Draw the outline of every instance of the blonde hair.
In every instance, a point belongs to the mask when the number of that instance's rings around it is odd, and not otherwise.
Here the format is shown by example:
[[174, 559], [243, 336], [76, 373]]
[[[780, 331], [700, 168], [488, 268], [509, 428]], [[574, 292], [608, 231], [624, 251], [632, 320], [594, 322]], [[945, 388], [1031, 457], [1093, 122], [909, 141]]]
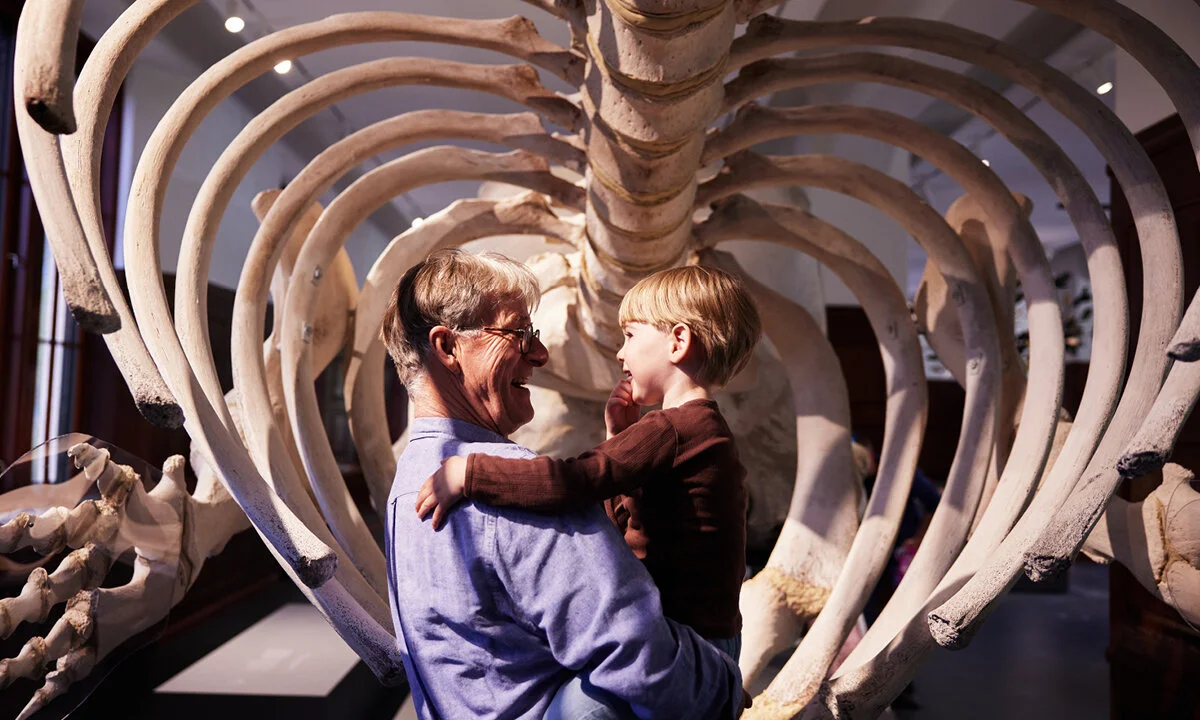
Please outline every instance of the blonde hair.
[[697, 381], [703, 385], [723, 386], [746, 365], [761, 333], [761, 322], [757, 309], [740, 280], [729, 273], [713, 267], [691, 265], [657, 272], [638, 282], [623, 298], [619, 311], [619, 320], [622, 326], [632, 323], [645, 323], [665, 332], [678, 323], [688, 325], [694, 341], [703, 350], [703, 359]]
[[540, 288], [534, 275], [525, 265], [497, 253], [471, 254], [452, 249], [435, 252], [408, 270], [397, 285], [385, 313], [380, 335], [396, 366], [399, 377], [411, 394], [423, 373], [423, 366], [430, 352], [429, 331], [439, 325], [458, 331], [472, 330], [491, 320], [498, 307], [506, 302], [521, 301], [531, 313], [540, 299]]

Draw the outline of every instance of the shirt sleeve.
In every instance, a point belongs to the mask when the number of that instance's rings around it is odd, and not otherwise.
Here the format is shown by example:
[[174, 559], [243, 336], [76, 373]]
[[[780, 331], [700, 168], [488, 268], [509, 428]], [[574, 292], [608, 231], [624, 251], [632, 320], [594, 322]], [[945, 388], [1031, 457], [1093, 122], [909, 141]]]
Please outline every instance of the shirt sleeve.
[[741, 706], [741, 675], [736, 663], [696, 634], [691, 628], [664, 618], [658, 591], [641, 563], [632, 555], [598, 505], [587, 511], [560, 516], [556, 521], [499, 522], [496, 539], [496, 571], [520, 614], [530, 623], [543, 630], [555, 661], [595, 686], [629, 703], [634, 712], [641, 718], [734, 718]]
[[653, 411], [621, 433], [578, 457], [567, 459], [557, 459], [544, 456], [528, 459], [516, 459], [473, 454], [468, 457], [464, 489], [464, 497], [484, 504], [553, 513], [581, 509], [618, 494], [622, 494], [641, 486], [672, 467], [678, 450], [678, 436], [674, 426], [664, 413]]

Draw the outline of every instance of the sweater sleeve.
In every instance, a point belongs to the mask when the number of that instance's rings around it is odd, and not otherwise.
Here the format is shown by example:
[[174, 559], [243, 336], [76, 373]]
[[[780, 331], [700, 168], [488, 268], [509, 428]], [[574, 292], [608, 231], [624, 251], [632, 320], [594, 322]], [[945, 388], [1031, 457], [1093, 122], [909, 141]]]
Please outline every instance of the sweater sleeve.
[[485, 504], [554, 513], [587, 507], [614, 495], [625, 493], [646, 483], [672, 467], [676, 457], [678, 442], [676, 430], [665, 414], [653, 411], [619, 434], [580, 456], [563, 460], [542, 456], [525, 460], [473, 454], [468, 457], [464, 493], [465, 498]]

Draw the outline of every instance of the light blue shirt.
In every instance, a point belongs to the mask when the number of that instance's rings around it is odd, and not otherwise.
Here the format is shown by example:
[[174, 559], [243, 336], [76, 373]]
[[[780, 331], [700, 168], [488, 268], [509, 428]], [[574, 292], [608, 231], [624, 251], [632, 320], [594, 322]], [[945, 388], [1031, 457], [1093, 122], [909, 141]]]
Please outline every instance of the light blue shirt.
[[659, 595], [652, 581], [600, 507], [556, 517], [461, 502], [436, 532], [414, 513], [415, 496], [422, 483], [448, 456], [481, 453], [507, 457], [533, 457], [535, 453], [483, 428], [450, 418], [418, 418], [412, 424], [409, 444], [400, 458], [387, 509], [386, 542], [391, 613], [418, 716], [429, 719], [490, 718], [541, 718], [559, 686], [575, 674], [628, 703], [643, 718], [732, 718], [741, 704], [741, 676], [735, 663], [688, 628], [663, 617]]

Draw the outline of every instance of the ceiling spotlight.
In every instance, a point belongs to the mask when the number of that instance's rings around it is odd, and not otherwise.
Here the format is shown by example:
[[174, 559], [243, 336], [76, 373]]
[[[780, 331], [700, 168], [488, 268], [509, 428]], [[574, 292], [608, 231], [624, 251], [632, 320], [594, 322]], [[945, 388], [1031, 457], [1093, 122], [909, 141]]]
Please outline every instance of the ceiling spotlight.
[[1112, 91], [1114, 86], [1112, 82], [1105, 82], [1096, 88], [1096, 92], [1100, 95], [1104, 95]]
[[289, 72], [292, 68], [292, 60], [284, 60], [274, 66], [274, 70], [279, 74], [285, 74]]
[[226, 19], [224, 26], [227, 31], [231, 33], [240, 33], [245, 27], [245, 22], [241, 17], [234, 15]]
[[990, 161], [986, 159], [982, 159], [982, 162], [984, 166], [990, 167]]

